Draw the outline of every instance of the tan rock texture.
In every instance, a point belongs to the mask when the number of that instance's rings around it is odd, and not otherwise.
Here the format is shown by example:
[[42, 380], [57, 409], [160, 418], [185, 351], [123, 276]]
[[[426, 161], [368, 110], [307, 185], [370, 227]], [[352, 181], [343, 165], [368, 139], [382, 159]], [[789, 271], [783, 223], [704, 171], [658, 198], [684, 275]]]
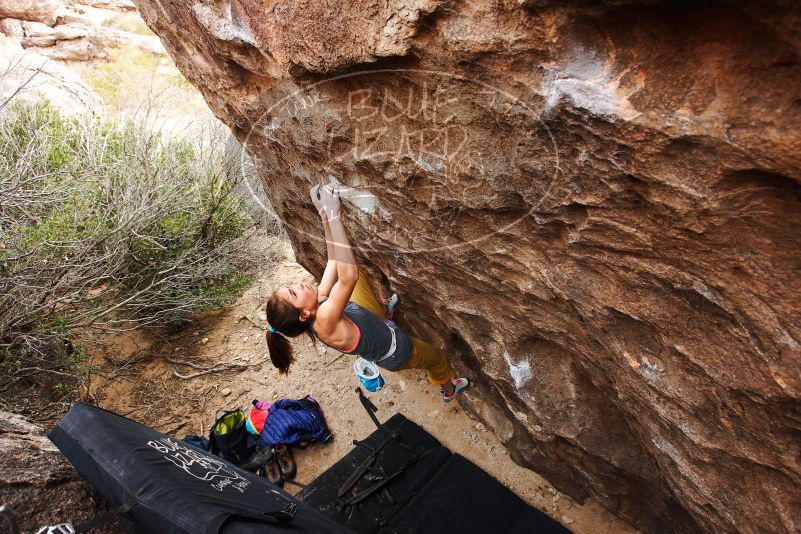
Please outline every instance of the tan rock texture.
[[12, 18], [49, 23], [53, 23], [53, 14], [58, 8], [67, 2], [60, 0], [0, 0], [0, 18]]
[[405, 296], [400, 321], [415, 334], [447, 347], [457, 368], [476, 384], [463, 403], [496, 431], [517, 461], [547, 476], [555, 486], [579, 500], [591, 495], [647, 532], [798, 532], [801, 528], [801, 309], [801, 133], [800, 12], [792, 1], [707, 3], [494, 1], [440, 2], [135, 0], [142, 14], [184, 73], [250, 152], [278, 216], [285, 222], [301, 264], [320, 275], [326, 250], [307, 189], [320, 178], [346, 185], [347, 228], [365, 263]]
[[[157, 36], [144, 35], [107, 26], [107, 20], [118, 12], [128, 13], [137, 9], [130, 0], [88, 0], [74, 4], [58, 1], [30, 0], [12, 5], [6, 5], [0, 0], [0, 33], [19, 41], [20, 45], [31, 52], [62, 62], [103, 60], [110, 60], [122, 51], [139, 51], [159, 56], [167, 54]], [[19, 16], [23, 20], [3, 17]]]
[[[81, 521], [99, 516], [108, 509], [107, 504], [98, 497], [88, 483], [80, 477], [67, 460], [46, 437], [44, 429], [18, 415], [7, 412], [0, 412], [0, 467], [0, 502], [9, 506], [15, 513], [21, 532], [37, 532], [43, 526], [69, 522], [76, 524]], [[99, 534], [120, 532], [120, 525], [114, 520], [91, 531]]]
[[36, 102], [42, 99], [48, 100], [53, 106], [64, 114], [72, 116], [85, 114], [103, 115], [103, 103], [101, 99], [76, 72], [61, 64], [34, 52], [30, 49], [25, 50], [12, 40], [0, 40], [0, 109], [11, 101], [22, 100]]
[[22, 24], [25, 37], [22, 39], [21, 44], [24, 47], [46, 47], [56, 43], [55, 30], [51, 27], [45, 24], [37, 22], [25, 21]]
[[57, 25], [53, 28], [54, 32], [54, 36], [57, 41], [78, 39], [87, 36], [91, 30], [89, 26], [79, 23], [69, 23]]
[[22, 21], [11, 18], [0, 19], [0, 32], [7, 37], [17, 40], [22, 40], [25, 35]]
[[78, 22], [69, 22], [51, 27], [35, 22], [24, 22], [25, 36], [21, 41], [21, 46], [27, 50], [57, 61], [99, 61], [112, 59], [114, 53], [121, 51], [139, 51], [155, 55], [165, 55], [166, 51], [158, 38], [151, 35], [141, 35], [117, 29], [91, 26]]
[[101, 9], [123, 12], [136, 12], [136, 5], [130, 0], [77, 0], [75, 3]]

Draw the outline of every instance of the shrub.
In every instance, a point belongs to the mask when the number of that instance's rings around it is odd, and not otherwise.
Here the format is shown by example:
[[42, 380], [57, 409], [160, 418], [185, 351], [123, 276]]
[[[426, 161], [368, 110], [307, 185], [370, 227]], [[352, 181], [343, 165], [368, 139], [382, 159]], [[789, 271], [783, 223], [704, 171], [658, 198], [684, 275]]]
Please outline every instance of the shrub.
[[133, 116], [150, 115], [149, 122], [155, 126], [171, 128], [179, 130], [191, 122], [193, 127], [198, 122], [213, 118], [202, 97], [198, 92], [181, 74], [168, 57], [160, 57], [141, 50], [111, 50], [106, 61], [74, 67], [89, 84], [94, 92], [102, 98], [106, 112], [111, 117], [119, 117], [124, 120]]
[[166, 140], [132, 123], [119, 127], [97, 119], [66, 119], [47, 104], [16, 104], [0, 118], [0, 367], [5, 375], [4, 388], [46, 375], [62, 384], [75, 374], [84, 354], [72, 341], [76, 332], [89, 330], [118, 331], [147, 326], [178, 325], [197, 312], [228, 305], [251, 281], [246, 272], [241, 236], [250, 222], [234, 192], [238, 179], [225, 164], [223, 131], [204, 136], [205, 141]]

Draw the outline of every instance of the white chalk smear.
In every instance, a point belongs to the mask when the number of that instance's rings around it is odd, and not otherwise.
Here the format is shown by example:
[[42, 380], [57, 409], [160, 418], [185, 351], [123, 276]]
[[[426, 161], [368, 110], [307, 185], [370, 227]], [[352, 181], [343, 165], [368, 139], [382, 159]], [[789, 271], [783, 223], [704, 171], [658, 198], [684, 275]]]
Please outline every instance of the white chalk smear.
[[509, 368], [510, 374], [513, 379], [516, 388], [518, 389], [522, 388], [525, 384], [532, 376], [530, 365], [527, 360], [522, 360], [517, 363], [513, 362], [510, 355], [506, 352], [504, 352], [504, 358]]
[[256, 45], [254, 36], [251, 30], [246, 26], [245, 22], [240, 20], [235, 17], [230, 0], [225, 0], [221, 6], [211, 7], [200, 2], [195, 2], [190, 8], [197, 22], [202, 26], [213, 36], [224, 41], [239, 41], [254, 46]]
[[657, 364], [650, 362], [648, 358], [642, 356], [640, 369], [642, 374], [646, 379], [653, 380], [658, 380], [663, 378], [664, 373], [664, 369]]
[[346, 200], [364, 212], [370, 214], [378, 212], [384, 220], [390, 220], [389, 212], [381, 205], [376, 196], [368, 192], [343, 185], [332, 175], [328, 175], [328, 187], [339, 192], [340, 198]]
[[575, 47], [567, 61], [560, 65], [555, 65], [546, 71], [542, 81], [541, 92], [546, 99], [545, 106], [546, 110], [554, 108], [562, 98], [568, 98], [575, 107], [583, 108], [598, 115], [612, 117], [620, 117], [630, 121], [641, 114], [630, 104], [629, 97], [644, 86], [644, 81], [640, 78], [634, 87], [624, 89], [620, 87], [621, 79], [630, 70], [627, 69], [615, 75], [613, 71], [615, 66], [613, 58], [599, 58], [595, 51], [580, 47]]

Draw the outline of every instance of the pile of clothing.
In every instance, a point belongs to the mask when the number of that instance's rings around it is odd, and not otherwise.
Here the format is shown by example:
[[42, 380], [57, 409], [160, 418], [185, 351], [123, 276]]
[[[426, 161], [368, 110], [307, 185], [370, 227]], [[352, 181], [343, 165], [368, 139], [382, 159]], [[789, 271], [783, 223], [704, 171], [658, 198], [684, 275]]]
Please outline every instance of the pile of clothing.
[[313, 397], [308, 395], [301, 399], [282, 399], [272, 403], [256, 400], [252, 400], [253, 407], [246, 412], [238, 409], [225, 412], [222, 416], [217, 418], [212, 426], [208, 440], [195, 436], [188, 436], [183, 440], [215, 454], [242, 468], [262, 475], [275, 484], [280, 486], [295, 477], [298, 469], [289, 448], [296, 446], [303, 448], [311, 442], [327, 442], [332, 436], [319, 405]]

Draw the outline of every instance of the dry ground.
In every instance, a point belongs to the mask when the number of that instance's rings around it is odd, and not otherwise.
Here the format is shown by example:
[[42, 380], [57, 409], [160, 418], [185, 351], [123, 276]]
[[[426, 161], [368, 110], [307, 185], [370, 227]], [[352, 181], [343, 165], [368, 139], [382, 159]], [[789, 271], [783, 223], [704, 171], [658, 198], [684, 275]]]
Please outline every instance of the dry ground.
[[[252, 241], [259, 245], [254, 264], [260, 265], [254, 285], [226, 310], [202, 317], [183, 332], [172, 335], [162, 332], [134, 333], [106, 339], [104, 355], [95, 361], [104, 371], [92, 379], [91, 391], [99, 405], [181, 438], [188, 434], [206, 434], [217, 410], [248, 406], [252, 398], [270, 401], [282, 398], [299, 398], [309, 393], [319, 401], [335, 438], [330, 443], [314, 445], [294, 453], [298, 466], [298, 482], [307, 483], [352, 449], [352, 440], [364, 438], [375, 429], [353, 390], [358, 384], [348, 355], [336, 360], [338, 354], [315, 344], [306, 336], [298, 337], [294, 345], [298, 361], [288, 376], [280, 376], [269, 362], [262, 332], [255, 324], [265, 326], [263, 302], [280, 284], [295, 280], [313, 281], [311, 275], [293, 260], [292, 249], [286, 241], [256, 229]], [[514, 463], [495, 435], [478, 422], [471, 420], [457, 403], [443, 404], [435, 387], [428, 384], [422, 371], [409, 370], [396, 373], [383, 372], [387, 386], [380, 392], [368, 394], [379, 409], [378, 416], [383, 422], [398, 411], [425, 428], [448, 448], [468, 458], [533, 505], [580, 534], [628, 533], [636, 531], [591, 500], [581, 506], [554, 489], [543, 477]]]

